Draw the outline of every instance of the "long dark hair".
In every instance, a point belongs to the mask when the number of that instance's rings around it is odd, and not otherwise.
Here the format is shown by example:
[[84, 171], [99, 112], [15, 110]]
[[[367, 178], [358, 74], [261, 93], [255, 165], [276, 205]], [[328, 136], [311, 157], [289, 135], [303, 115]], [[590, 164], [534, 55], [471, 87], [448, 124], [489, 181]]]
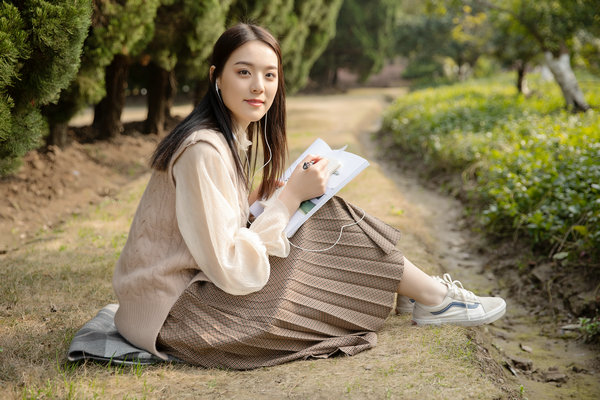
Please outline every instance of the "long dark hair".
[[[239, 156], [232, 127], [232, 119], [229, 111], [220, 99], [215, 87], [215, 80], [220, 76], [229, 57], [237, 48], [252, 40], [258, 40], [270, 46], [278, 57], [278, 87], [272, 104], [266, 115], [259, 121], [250, 123], [247, 133], [254, 145], [260, 137], [263, 150], [263, 164], [267, 162], [270, 156], [267, 146], [271, 149], [272, 159], [263, 169], [263, 177], [259, 189], [259, 197], [270, 197], [277, 187], [277, 179], [283, 174], [287, 153], [285, 90], [280, 46], [275, 38], [264, 28], [248, 24], [238, 24], [225, 31], [215, 43], [210, 63], [215, 69], [209, 79], [209, 87], [207, 92], [193, 111], [168, 134], [158, 145], [152, 156], [151, 167], [162, 171], [166, 171], [174, 153], [189, 135], [195, 131], [202, 128], [215, 129], [223, 134], [234, 157], [238, 176], [250, 190], [250, 170], [255, 168], [258, 154], [258, 146], [254, 146], [254, 154], [249, 150], [248, 165], [242, 162]], [[265, 128], [266, 119], [266, 135], [262, 134]]]

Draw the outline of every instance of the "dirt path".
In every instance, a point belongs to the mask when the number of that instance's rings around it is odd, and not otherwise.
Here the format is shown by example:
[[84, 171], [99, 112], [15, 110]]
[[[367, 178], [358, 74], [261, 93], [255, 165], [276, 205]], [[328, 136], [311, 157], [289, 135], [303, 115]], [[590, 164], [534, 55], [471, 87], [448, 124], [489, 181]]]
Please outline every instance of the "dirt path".
[[[159, 366], [125, 372], [92, 365], [66, 369], [61, 366], [70, 335], [103, 305], [115, 301], [110, 282], [114, 262], [124, 242], [131, 218], [148, 178], [148, 173], [137, 169], [98, 198], [98, 187], [76, 199], [93, 203], [93, 207], [78, 207], [74, 214], [63, 221], [48, 221], [49, 228], [25, 236], [33, 238], [0, 256], [0, 279], [7, 283], [0, 292], [0, 324], [0, 397], [21, 397], [22, 393], [44, 394], [48, 397], [63, 397], [74, 392], [76, 397], [221, 398], [324, 398], [425, 398], [484, 399], [517, 397], [523, 384], [525, 398], [566, 398], [576, 393], [578, 398], [594, 398], [598, 388], [598, 380], [588, 362], [578, 361], [578, 366], [588, 373], [577, 373], [567, 370], [573, 358], [549, 363], [560, 352], [580, 356], [580, 349], [567, 342], [552, 343], [524, 316], [528, 314], [509, 301], [508, 316], [490, 328], [415, 327], [406, 315], [391, 317], [379, 335], [378, 346], [353, 357], [302, 361], [271, 368], [242, 372], [207, 370], [178, 366]], [[448, 272], [479, 293], [488, 293], [498, 286], [494, 277], [486, 271], [486, 258], [472, 250], [473, 239], [463, 225], [461, 205], [454, 200], [427, 189], [408, 174], [377, 162], [377, 151], [369, 134], [377, 130], [380, 116], [390, 99], [402, 94], [404, 89], [357, 89], [344, 95], [292, 97], [288, 101], [290, 156], [293, 160], [317, 137], [324, 138], [333, 148], [348, 145], [348, 150], [361, 154], [371, 160], [371, 165], [341, 192], [345, 198], [404, 232], [399, 246], [411, 260], [433, 275]], [[144, 139], [128, 138], [110, 147], [84, 147], [82, 161], [103, 161], [105, 166], [130, 155], [135, 156], [135, 165], [142, 166], [145, 153], [154, 146], [141, 143]], [[532, 359], [532, 369], [556, 366], [568, 381], [538, 384], [519, 371], [516, 378], [500, 365], [506, 354]], [[525, 354], [518, 344], [530, 346], [534, 352]], [[594, 354], [582, 353], [585, 360], [598, 360]], [[111, 169], [105, 169], [104, 178], [110, 181]], [[78, 122], [87, 123], [84, 114]], [[175, 110], [186, 113], [189, 107]], [[107, 154], [114, 150], [118, 156]]]

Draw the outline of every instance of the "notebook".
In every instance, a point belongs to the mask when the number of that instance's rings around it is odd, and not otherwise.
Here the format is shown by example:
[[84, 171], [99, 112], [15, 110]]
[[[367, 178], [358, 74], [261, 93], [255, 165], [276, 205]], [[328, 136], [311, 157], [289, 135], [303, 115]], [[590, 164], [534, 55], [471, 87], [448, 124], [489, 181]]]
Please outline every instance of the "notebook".
[[[366, 159], [345, 150], [347, 146], [333, 151], [326, 142], [319, 138], [308, 147], [289, 167], [281, 178], [281, 180], [286, 182], [298, 164], [309, 154], [318, 155], [327, 159], [330, 176], [327, 186], [326, 192], [321, 196], [302, 202], [299, 208], [290, 219], [285, 231], [287, 238], [292, 237], [302, 224], [309, 218], [332, 197], [341, 189], [367, 167], [369, 163]], [[250, 207], [250, 211], [256, 218], [265, 210], [260, 200], [253, 203]]]

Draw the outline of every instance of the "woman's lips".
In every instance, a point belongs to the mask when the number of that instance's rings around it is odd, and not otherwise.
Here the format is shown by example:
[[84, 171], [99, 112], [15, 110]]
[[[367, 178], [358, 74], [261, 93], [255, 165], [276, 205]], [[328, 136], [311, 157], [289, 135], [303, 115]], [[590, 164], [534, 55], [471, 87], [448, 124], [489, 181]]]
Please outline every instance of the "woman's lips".
[[251, 105], [257, 107], [262, 106], [264, 103], [264, 101], [257, 99], [247, 99], [246, 102]]

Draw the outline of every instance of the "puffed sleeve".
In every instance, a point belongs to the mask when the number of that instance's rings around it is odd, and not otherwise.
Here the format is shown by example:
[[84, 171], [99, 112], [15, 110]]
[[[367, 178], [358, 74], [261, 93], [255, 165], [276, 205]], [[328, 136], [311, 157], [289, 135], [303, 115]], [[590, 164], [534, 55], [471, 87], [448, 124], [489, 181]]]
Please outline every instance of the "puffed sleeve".
[[289, 220], [289, 213], [281, 201], [276, 198], [260, 217], [256, 219], [250, 228], [240, 225], [241, 212], [237, 187], [224, 158], [214, 146], [205, 142], [199, 142], [186, 149], [174, 164], [173, 173], [176, 184], [176, 214], [179, 229], [188, 248], [198, 266], [217, 287], [231, 294], [242, 295], [258, 291], [267, 283], [270, 274], [269, 255], [286, 256], [289, 252], [289, 243], [283, 231]]

